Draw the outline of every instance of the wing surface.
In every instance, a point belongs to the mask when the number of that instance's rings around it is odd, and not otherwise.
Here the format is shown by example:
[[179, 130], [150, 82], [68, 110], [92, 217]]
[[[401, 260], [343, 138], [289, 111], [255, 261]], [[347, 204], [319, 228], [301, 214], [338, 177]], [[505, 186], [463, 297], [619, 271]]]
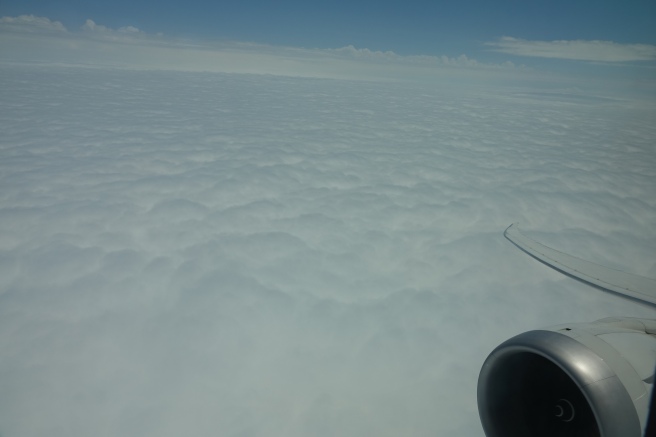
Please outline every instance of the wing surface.
[[548, 247], [525, 236], [514, 223], [504, 231], [504, 236], [519, 248], [539, 261], [567, 275], [593, 286], [633, 298], [656, 306], [656, 280], [649, 278], [631, 274], [599, 265], [567, 254]]

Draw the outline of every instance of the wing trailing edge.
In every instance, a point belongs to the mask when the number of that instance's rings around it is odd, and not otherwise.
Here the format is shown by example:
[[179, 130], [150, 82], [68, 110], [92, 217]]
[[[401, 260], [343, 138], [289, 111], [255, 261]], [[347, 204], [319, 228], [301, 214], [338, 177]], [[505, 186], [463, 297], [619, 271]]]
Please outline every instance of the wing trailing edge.
[[515, 222], [505, 230], [504, 236], [520, 249], [539, 261], [554, 269], [583, 282], [601, 289], [612, 292], [656, 306], [656, 280], [616, 270], [575, 257], [548, 247], [527, 237], [519, 229]]

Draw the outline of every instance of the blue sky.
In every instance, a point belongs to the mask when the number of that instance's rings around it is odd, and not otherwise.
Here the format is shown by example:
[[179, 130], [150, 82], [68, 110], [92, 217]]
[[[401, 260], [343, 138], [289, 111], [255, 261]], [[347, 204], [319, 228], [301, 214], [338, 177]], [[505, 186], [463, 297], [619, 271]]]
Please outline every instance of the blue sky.
[[0, 14], [4, 16], [31, 14], [62, 22], [69, 29], [77, 29], [89, 18], [112, 29], [130, 25], [149, 33], [161, 32], [170, 36], [205, 37], [308, 48], [337, 48], [349, 45], [374, 50], [390, 50], [403, 55], [425, 54], [455, 56], [465, 54], [482, 56], [491, 50], [483, 44], [505, 36], [526, 40], [600, 40], [626, 44], [656, 44], [656, 3], [650, 0], [614, 1], [543, 1], [416, 1], [381, 2], [372, 0], [356, 1], [331, 1], [311, 2], [298, 0], [266, 1], [221, 1], [191, 0], [185, 1], [119, 0], [108, 2], [77, 0], [62, 0], [45, 2], [38, 0], [4, 0], [0, 6]]

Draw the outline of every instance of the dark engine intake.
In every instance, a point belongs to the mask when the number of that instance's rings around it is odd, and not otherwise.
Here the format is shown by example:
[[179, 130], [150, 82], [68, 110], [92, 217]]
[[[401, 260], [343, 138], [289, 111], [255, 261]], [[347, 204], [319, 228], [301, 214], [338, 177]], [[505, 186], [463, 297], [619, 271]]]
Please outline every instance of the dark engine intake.
[[654, 321], [625, 318], [621, 319], [605, 319], [591, 324], [569, 325], [523, 333], [501, 344], [487, 358], [480, 373], [478, 384], [478, 404], [481, 421], [487, 437], [640, 437], [645, 426], [656, 357], [656, 328]]

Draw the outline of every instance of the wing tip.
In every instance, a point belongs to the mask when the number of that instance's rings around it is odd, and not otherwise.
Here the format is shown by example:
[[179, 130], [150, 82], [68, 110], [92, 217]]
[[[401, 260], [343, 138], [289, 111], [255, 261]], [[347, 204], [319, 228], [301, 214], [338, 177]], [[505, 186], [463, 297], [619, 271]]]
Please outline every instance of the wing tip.
[[519, 231], [518, 226], [519, 226], [519, 222], [516, 222], [512, 223], [506, 228], [504, 232], [504, 236], [511, 241], [513, 241], [511, 237], [511, 233], [514, 233]]

